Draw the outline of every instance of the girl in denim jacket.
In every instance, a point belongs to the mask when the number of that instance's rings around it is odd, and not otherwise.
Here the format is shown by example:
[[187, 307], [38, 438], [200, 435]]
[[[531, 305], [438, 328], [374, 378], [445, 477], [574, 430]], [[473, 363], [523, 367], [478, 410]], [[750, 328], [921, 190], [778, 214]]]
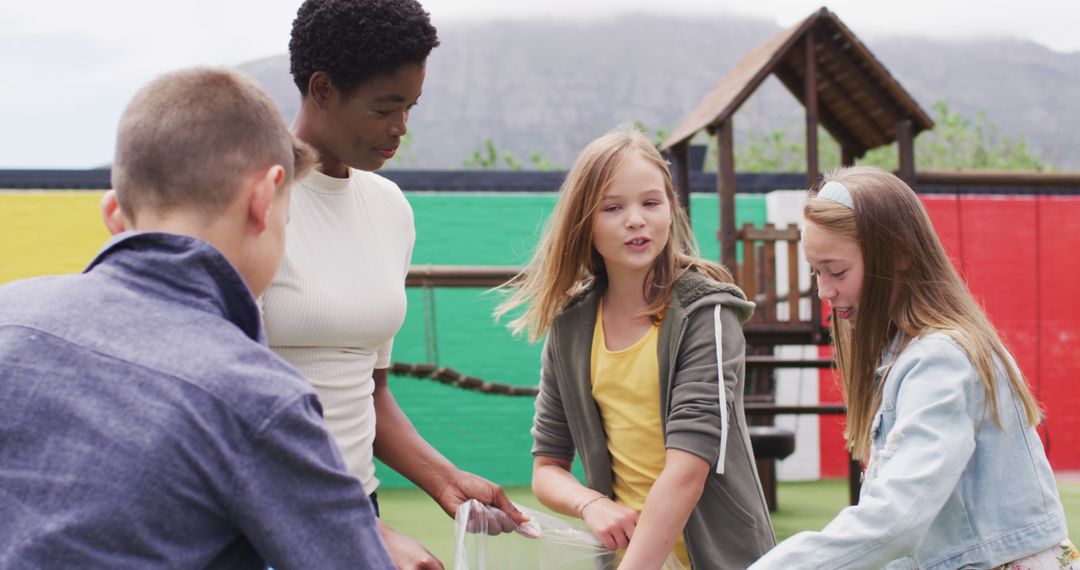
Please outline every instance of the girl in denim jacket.
[[803, 248], [817, 280], [820, 297], [831, 304], [834, 351], [848, 409], [845, 438], [852, 453], [867, 465], [859, 504], [846, 508], [820, 532], [803, 532], [780, 544], [751, 568], [822, 568], [1047, 569], [1080, 568], [1077, 552], [1068, 540], [1064, 515], [1048, 460], [1035, 430], [1042, 413], [1013, 358], [951, 264], [916, 194], [896, 176], [876, 168], [854, 167], [833, 172], [804, 208]]

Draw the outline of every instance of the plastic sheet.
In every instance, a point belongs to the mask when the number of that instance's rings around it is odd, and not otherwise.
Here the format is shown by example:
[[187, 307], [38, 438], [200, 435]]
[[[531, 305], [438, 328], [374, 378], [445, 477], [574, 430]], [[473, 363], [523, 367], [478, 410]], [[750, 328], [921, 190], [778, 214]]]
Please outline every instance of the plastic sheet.
[[[586, 529], [559, 517], [539, 512], [520, 505], [514, 505], [531, 520], [525, 524], [517, 527], [503, 514], [495, 509], [470, 500], [458, 507], [455, 519], [455, 555], [454, 570], [616, 570], [615, 552], [604, 547], [602, 543]], [[674, 556], [670, 556], [662, 570], [687, 570]]]

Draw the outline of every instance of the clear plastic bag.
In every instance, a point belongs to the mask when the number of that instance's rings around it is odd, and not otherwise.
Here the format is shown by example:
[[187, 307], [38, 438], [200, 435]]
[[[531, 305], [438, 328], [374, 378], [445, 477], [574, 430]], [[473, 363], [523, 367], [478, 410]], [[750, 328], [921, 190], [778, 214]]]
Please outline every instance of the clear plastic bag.
[[[520, 505], [514, 505], [531, 520], [517, 527], [502, 512], [470, 499], [458, 507], [455, 519], [455, 570], [616, 570], [615, 552], [608, 549], [590, 532], [561, 518], [536, 511]], [[669, 556], [662, 570], [687, 570], [674, 556]]]

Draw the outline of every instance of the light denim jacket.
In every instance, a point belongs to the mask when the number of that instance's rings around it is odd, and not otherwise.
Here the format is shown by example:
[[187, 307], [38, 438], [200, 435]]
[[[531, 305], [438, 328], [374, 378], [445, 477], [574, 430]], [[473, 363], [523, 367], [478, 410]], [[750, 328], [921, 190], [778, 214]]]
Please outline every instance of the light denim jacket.
[[1003, 368], [999, 368], [996, 380], [1002, 430], [985, 405], [985, 390], [969, 357], [948, 335], [938, 332], [912, 340], [889, 367], [887, 363], [877, 370], [885, 375], [882, 403], [872, 423], [872, 451], [858, 505], [847, 507], [820, 532], [803, 532], [780, 544], [750, 568], [855, 568], [924, 569], [991, 568], [1047, 549], [1068, 537], [1064, 515], [1049, 462], [1034, 428], [1027, 426], [1023, 404], [1013, 395]]

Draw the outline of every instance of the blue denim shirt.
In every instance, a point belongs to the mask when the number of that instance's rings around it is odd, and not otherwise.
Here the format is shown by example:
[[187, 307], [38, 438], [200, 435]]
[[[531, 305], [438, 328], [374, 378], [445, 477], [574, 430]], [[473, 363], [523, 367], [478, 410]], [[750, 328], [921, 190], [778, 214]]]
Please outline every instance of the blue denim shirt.
[[934, 333], [911, 341], [891, 364], [878, 369], [886, 374], [881, 405], [872, 424], [872, 448], [859, 503], [845, 509], [820, 532], [803, 532], [780, 544], [750, 568], [911, 568], [930, 569], [991, 568], [1044, 550], [1067, 538], [1066, 523], [1053, 476], [1036, 430], [1027, 425], [1023, 405], [1013, 394], [1002, 367], [997, 376], [998, 407], [1003, 428], [998, 426], [986, 406], [985, 389], [966, 353], [945, 333]]
[[322, 422], [320, 406], [307, 382], [265, 346], [260, 318], [252, 295], [230, 263], [209, 244], [190, 237], [159, 233], [123, 234], [110, 241], [83, 274], [25, 280], [0, 289], [0, 568], [262, 568], [267, 561], [277, 568], [393, 568], [378, 534], [370, 503], [359, 481], [349, 475]]

